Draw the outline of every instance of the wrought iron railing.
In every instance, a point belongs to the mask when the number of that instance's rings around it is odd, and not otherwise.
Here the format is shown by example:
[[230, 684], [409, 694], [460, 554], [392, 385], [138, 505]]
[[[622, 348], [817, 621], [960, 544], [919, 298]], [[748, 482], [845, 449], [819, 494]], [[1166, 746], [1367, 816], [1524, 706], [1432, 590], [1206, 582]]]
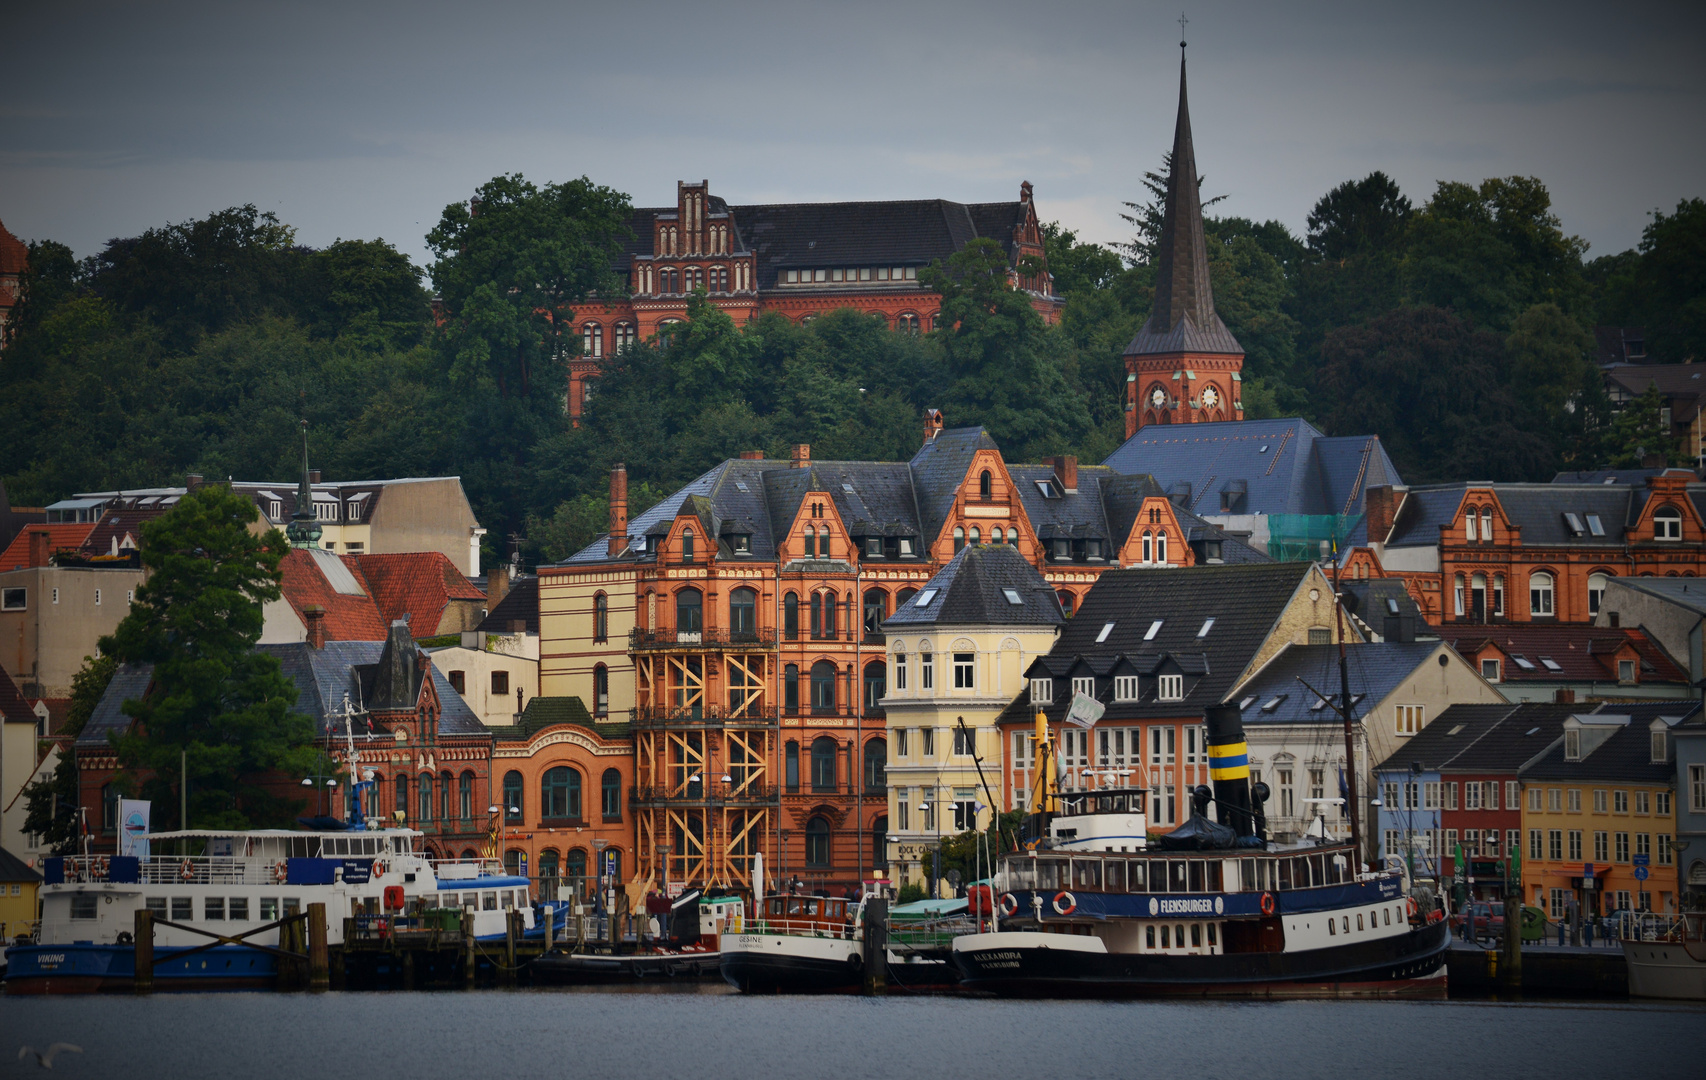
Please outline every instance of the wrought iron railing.
[[726, 709], [716, 705], [680, 706], [639, 706], [630, 712], [631, 722], [636, 727], [669, 727], [673, 728], [699, 726], [714, 727], [774, 727], [780, 715], [776, 709]]
[[776, 785], [706, 783], [702, 781], [678, 786], [656, 785], [632, 785], [629, 790], [629, 804], [638, 807], [651, 807], [682, 804], [708, 804], [728, 806], [772, 806], [778, 803], [779, 789]]
[[674, 629], [647, 629], [637, 628], [630, 631], [629, 640], [630, 651], [683, 649], [768, 650], [777, 648], [778, 636], [774, 628], [739, 630], [724, 628], [703, 629], [691, 631]]

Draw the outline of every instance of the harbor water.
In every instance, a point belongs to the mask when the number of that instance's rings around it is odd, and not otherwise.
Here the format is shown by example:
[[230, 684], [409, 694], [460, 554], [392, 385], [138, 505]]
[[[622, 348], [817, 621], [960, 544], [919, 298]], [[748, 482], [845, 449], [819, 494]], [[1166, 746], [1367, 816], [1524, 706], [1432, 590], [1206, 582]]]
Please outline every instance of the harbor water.
[[20, 1046], [73, 1042], [84, 1054], [61, 1053], [53, 1063], [56, 1077], [295, 1079], [306, 1076], [447, 1078], [494, 1077], [692, 1077], [696, 1080], [846, 1080], [853, 1077], [986, 1075], [1071, 1078], [1188, 1077], [1192, 1080], [1357, 1076], [1437, 1076], [1462, 1070], [1502, 1079], [1588, 1076], [1608, 1069], [1649, 1080], [1702, 1076], [1699, 1038], [1706, 1029], [1706, 1008], [1653, 1003], [1439, 1002], [1114, 1003], [1022, 1002], [957, 998], [744, 998], [719, 985], [703, 984], [626, 990], [532, 990], [459, 993], [187, 994], [148, 997], [0, 997], [0, 1075], [35, 1075], [37, 1065], [14, 1060]]

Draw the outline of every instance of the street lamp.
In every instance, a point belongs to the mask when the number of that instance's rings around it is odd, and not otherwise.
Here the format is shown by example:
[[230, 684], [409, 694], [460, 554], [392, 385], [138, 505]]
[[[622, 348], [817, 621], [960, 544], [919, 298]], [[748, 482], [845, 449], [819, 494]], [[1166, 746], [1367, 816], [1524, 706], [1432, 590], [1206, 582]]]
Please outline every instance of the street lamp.
[[325, 789], [335, 789], [338, 783], [335, 775], [319, 774], [312, 774], [301, 781], [301, 787], [318, 788], [316, 781], [324, 781], [324, 788], [319, 789], [319, 807], [320, 817], [325, 815]]

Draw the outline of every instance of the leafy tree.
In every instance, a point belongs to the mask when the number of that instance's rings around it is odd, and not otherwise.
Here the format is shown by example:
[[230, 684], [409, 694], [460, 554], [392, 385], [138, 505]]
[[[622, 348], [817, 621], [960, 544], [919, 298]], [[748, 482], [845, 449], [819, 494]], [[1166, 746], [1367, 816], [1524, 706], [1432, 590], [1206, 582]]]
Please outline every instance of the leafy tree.
[[[561, 503], [550, 517], [530, 516], [527, 522], [527, 535], [532, 553], [542, 562], [557, 562], [581, 550], [608, 531], [609, 495], [586, 493]], [[652, 507], [671, 492], [648, 483], [629, 485], [627, 507], [630, 520]]]
[[1064, 228], [1059, 222], [1049, 222], [1042, 227], [1046, 258], [1056, 294], [1066, 296], [1106, 289], [1124, 268], [1119, 255], [1113, 250], [1098, 244], [1080, 243], [1075, 232]]
[[107, 655], [85, 657], [83, 666], [73, 678], [72, 693], [64, 724], [56, 734], [65, 740], [52, 775], [25, 787], [26, 811], [24, 831], [42, 836], [56, 854], [74, 853], [82, 833], [78, 810], [80, 799], [74, 745], [100, 701], [117, 669], [117, 660]]
[[1595, 443], [1604, 414], [1604, 386], [1593, 360], [1594, 341], [1591, 335], [1553, 303], [1535, 304], [1516, 319], [1506, 341], [1511, 385], [1535, 423], [1531, 429], [1546, 435], [1560, 463], [1594, 462], [1597, 449]]
[[1604, 282], [1600, 321], [1611, 325], [1638, 326], [1646, 330], [1648, 351], [1656, 361], [1698, 361], [1706, 357], [1706, 200], [1695, 198], [1681, 201], [1672, 215], [1654, 210], [1653, 219], [1644, 230], [1638, 251], [1596, 260], [1594, 268]]
[[74, 254], [65, 245], [52, 241], [35, 241], [29, 245], [26, 265], [20, 279], [18, 297], [4, 327], [4, 335], [0, 337], [0, 346], [15, 346], [20, 338], [27, 338], [58, 305], [76, 294], [78, 269]]
[[336, 339], [367, 351], [404, 350], [421, 342], [430, 317], [428, 296], [421, 284], [422, 271], [385, 240], [339, 240], [324, 250], [314, 253], [310, 261], [312, 287], [303, 304], [304, 316], [316, 337]]
[[201, 827], [277, 826], [287, 823], [296, 808], [260, 786], [267, 773], [306, 773], [316, 759], [311, 721], [291, 708], [298, 694], [274, 657], [254, 650], [263, 628], [262, 604], [279, 598], [279, 564], [288, 546], [278, 529], [257, 536], [250, 526], [258, 519], [254, 502], [214, 484], [190, 491], [169, 513], [144, 526], [140, 554], [147, 576], [128, 615], [101, 645], [102, 653], [121, 662], [154, 664], [152, 684], [143, 699], [125, 701], [124, 712], [137, 723], [114, 740], [122, 767], [119, 783], [146, 796], [170, 813], [177, 808], [181, 753], [187, 755], [191, 821]]
[[1382, 172], [1376, 171], [1359, 181], [1345, 181], [1318, 201], [1307, 217], [1309, 250], [1322, 260], [1341, 263], [1353, 259], [1392, 251], [1399, 246], [1413, 211], [1412, 205], [1392, 179]]
[[1679, 441], [1674, 437], [1665, 421], [1664, 410], [1667, 404], [1655, 381], [1651, 382], [1641, 396], [1627, 403], [1612, 423], [1608, 438], [1608, 464], [1614, 468], [1633, 468], [1645, 466], [1649, 456], [1662, 455], [1665, 465], [1673, 466], [1690, 464]]

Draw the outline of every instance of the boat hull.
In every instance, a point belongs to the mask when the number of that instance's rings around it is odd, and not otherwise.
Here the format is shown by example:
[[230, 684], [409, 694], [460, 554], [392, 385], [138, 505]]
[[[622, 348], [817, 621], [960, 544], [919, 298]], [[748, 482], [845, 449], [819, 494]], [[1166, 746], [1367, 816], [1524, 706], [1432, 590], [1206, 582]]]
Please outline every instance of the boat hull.
[[719, 974], [721, 955], [715, 952], [694, 953], [613, 955], [605, 954], [550, 954], [533, 961], [528, 968], [536, 983], [556, 985], [589, 985], [715, 979]]
[[1629, 990], [1631, 997], [1695, 1001], [1706, 1001], [1706, 942], [1624, 940], [1623, 945]]
[[[7, 995], [83, 994], [134, 991], [135, 946], [79, 944], [16, 946], [8, 950], [4, 988]], [[271, 988], [278, 976], [277, 960], [271, 953], [241, 946], [219, 946], [190, 954], [187, 948], [156, 949], [153, 986], [157, 992]]]
[[1097, 952], [1050, 946], [1044, 933], [974, 935], [955, 942], [954, 959], [965, 988], [1004, 996], [1110, 998], [1209, 997], [1246, 998], [1439, 997], [1445, 996], [1445, 953], [1450, 940], [1448, 927], [1436, 922], [1397, 936], [1349, 945], [1290, 952], [1196, 955]]
[[731, 985], [745, 993], [845, 993], [857, 991], [862, 986], [863, 960], [859, 943], [850, 939], [772, 934], [737, 934], [726, 940], [720, 963], [721, 976]]

